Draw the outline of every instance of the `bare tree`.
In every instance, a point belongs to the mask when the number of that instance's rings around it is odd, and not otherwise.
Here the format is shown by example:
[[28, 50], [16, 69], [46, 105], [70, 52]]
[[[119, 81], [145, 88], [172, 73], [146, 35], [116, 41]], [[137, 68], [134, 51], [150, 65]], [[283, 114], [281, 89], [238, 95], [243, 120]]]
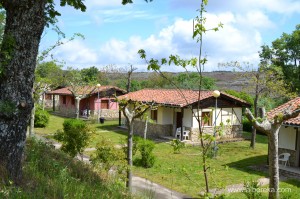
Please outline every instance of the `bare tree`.
[[138, 118], [140, 118], [152, 107], [153, 103], [149, 105], [140, 102], [136, 102], [122, 98], [123, 99], [119, 100], [119, 105], [122, 112], [126, 119], [126, 124], [128, 128], [127, 152], [127, 161], [128, 165], [127, 172], [127, 177], [126, 186], [129, 190], [131, 193], [132, 189], [132, 157], [133, 137], [134, 130], [133, 128], [134, 120]]
[[[281, 68], [274, 65], [270, 65], [263, 61], [262, 61], [258, 68], [254, 68], [251, 64], [247, 63], [231, 62], [223, 64], [219, 64], [219, 66], [228, 66], [243, 72], [238, 76], [245, 79], [249, 82], [247, 83], [249, 84], [243, 85], [243, 90], [245, 90], [254, 96], [254, 101], [253, 105], [254, 117], [256, 118], [261, 116], [258, 114], [259, 106], [260, 99], [270, 96], [273, 98], [285, 97], [290, 98], [295, 97], [295, 93], [291, 92], [290, 86], [284, 82], [284, 76]], [[250, 147], [255, 148], [256, 136], [256, 128], [252, 127]]]
[[[199, 11], [199, 16], [195, 18], [196, 23], [193, 28], [193, 39], [196, 39], [199, 44], [199, 51], [198, 58], [193, 58], [186, 60], [181, 58], [177, 55], [170, 55], [168, 59], [164, 58], [160, 60], [153, 59], [147, 60], [146, 57], [146, 52], [143, 50], [139, 50], [139, 54], [141, 58], [145, 60], [148, 65], [148, 69], [154, 70], [159, 74], [178, 90], [178, 94], [188, 103], [188, 97], [178, 85], [169, 78], [160, 70], [162, 65], [171, 65], [180, 66], [187, 71], [187, 66], [191, 66], [198, 71], [197, 72], [199, 78], [198, 85], [198, 102], [196, 105], [196, 111], [192, 110], [195, 108], [192, 106], [188, 106], [192, 111], [193, 116], [195, 117], [198, 123], [200, 144], [201, 148], [202, 167], [202, 171], [204, 176], [205, 186], [205, 193], [209, 194], [209, 182], [208, 174], [210, 167], [207, 162], [208, 154], [211, 148], [211, 144], [215, 138], [211, 135], [204, 133], [203, 128], [204, 124], [203, 120], [205, 120], [208, 118], [202, 118], [199, 112], [201, 108], [201, 99], [204, 97], [200, 94], [203, 87], [203, 73], [205, 63], [206, 64], [207, 60], [202, 51], [203, 39], [203, 34], [210, 30], [216, 31], [224, 25], [220, 23], [217, 27], [209, 29], [205, 29], [205, 23], [206, 19], [202, 14], [206, 12], [205, 7], [209, 1], [205, 0], [202, 0]], [[181, 127], [181, 140], [183, 137], [183, 130]]]
[[279, 199], [279, 176], [278, 153], [278, 136], [279, 130], [283, 122], [291, 118], [294, 118], [298, 116], [300, 112], [300, 109], [293, 110], [291, 109], [292, 105], [290, 107], [281, 113], [274, 116], [268, 118], [264, 118], [263, 122], [259, 122], [253, 115], [249, 109], [246, 109], [245, 113], [248, 119], [256, 129], [264, 133], [268, 136], [269, 152], [268, 150], [269, 156], [268, 158], [269, 162], [269, 174], [270, 178], [269, 191], [269, 199]]
[[129, 69], [127, 71], [127, 84], [126, 89], [128, 94], [131, 90], [131, 85], [132, 73], [136, 70], [138, 69], [136, 68], [131, 65], [130, 65]]

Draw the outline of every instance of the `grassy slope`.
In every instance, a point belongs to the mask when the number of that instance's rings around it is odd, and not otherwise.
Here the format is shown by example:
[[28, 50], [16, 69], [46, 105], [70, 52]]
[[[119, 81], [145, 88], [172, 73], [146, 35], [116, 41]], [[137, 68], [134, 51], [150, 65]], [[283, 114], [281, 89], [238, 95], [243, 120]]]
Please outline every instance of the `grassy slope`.
[[13, 185], [9, 186], [0, 185], [0, 198], [70, 198], [74, 199], [89, 198], [130, 198], [126, 192], [120, 185], [120, 183], [110, 182], [91, 169], [91, 167], [79, 161], [71, 159], [61, 152], [57, 150], [52, 149], [44, 144], [33, 140], [27, 140], [25, 161], [23, 170], [24, 176], [19, 188], [15, 188]]

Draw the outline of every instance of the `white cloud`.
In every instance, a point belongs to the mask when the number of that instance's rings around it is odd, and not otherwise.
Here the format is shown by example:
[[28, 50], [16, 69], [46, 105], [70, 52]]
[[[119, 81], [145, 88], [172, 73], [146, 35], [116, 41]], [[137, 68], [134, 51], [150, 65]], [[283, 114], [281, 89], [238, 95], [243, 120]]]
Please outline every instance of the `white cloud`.
[[58, 60], [62, 60], [66, 62], [67, 66], [78, 67], [82, 67], [82, 66], [86, 67], [91, 66], [97, 63], [98, 59], [97, 54], [94, 50], [87, 47], [82, 40], [75, 39], [75, 40], [69, 42], [57, 48], [53, 54]]
[[[99, 46], [98, 49], [91, 49], [83, 43], [83, 41], [76, 40], [61, 47], [56, 53], [57, 56], [64, 57], [65, 62], [83, 66], [89, 66], [94, 65], [96, 66], [114, 64], [121, 66], [132, 64], [141, 67], [140, 70], [144, 70], [146, 66], [141, 64], [145, 62], [140, 59], [137, 53], [138, 49], [145, 49], [147, 53], [148, 58], [158, 58], [167, 57], [171, 54], [177, 54], [184, 58], [198, 57], [198, 45], [192, 38], [193, 27], [192, 27], [193, 21], [177, 18], [173, 24], [164, 28], [157, 34], [153, 34], [144, 39], [139, 36], [131, 36], [127, 41], [114, 38]], [[260, 25], [248, 22], [246, 26], [240, 25], [249, 20], [246, 15], [242, 20], [239, 16], [229, 12], [225, 12], [217, 15], [213, 14], [207, 14], [207, 25], [214, 28], [221, 20], [225, 27], [216, 32], [212, 31], [207, 32], [204, 36], [204, 44], [203, 52], [208, 58], [208, 62], [205, 71], [218, 70], [218, 62], [224, 62], [236, 61], [245, 62], [249, 62], [253, 64], [257, 64], [259, 60], [257, 53], [262, 43], [261, 35], [259, 31]], [[178, 69], [164, 67], [165, 70], [174, 71]], [[256, 13], [259, 19], [265, 17], [260, 13]]]
[[243, 0], [245, 1], [240, 1], [245, 3], [245, 6], [258, 7], [261, 9], [266, 9], [267, 11], [274, 12], [282, 14], [287, 14], [300, 13], [300, 2], [297, 0], [284, 0], [286, 1], [278, 0]]
[[[146, 39], [136, 36], [131, 37], [128, 41], [121, 41], [114, 39], [107, 42], [101, 48], [101, 61], [116, 64], [140, 63], [141, 61], [136, 53], [140, 48], [145, 49], [149, 58], [156, 58], [167, 57], [171, 54], [177, 54], [185, 58], [188, 58], [192, 56], [197, 56], [198, 50], [198, 46], [192, 39], [192, 20], [185, 20], [178, 18], [173, 24], [163, 29], [156, 35], [151, 35]], [[247, 32], [239, 28], [239, 21], [236, 16], [229, 12], [218, 15], [211, 14], [207, 15], [207, 21], [210, 21], [208, 25], [214, 27], [213, 24], [218, 24], [221, 20], [224, 24], [224, 28], [217, 32], [209, 31], [204, 36], [204, 52], [209, 57], [208, 70], [216, 70], [218, 62], [240, 61], [242, 62], [246, 61], [256, 64], [258, 61], [258, 57], [257, 53], [262, 42], [261, 35], [254, 25], [251, 27], [247, 26]]]
[[267, 15], [262, 12], [258, 10], [251, 10], [253, 11], [249, 11], [245, 14], [239, 14], [237, 15], [237, 19], [238, 23], [244, 26], [248, 26], [256, 28], [265, 28], [263, 29], [269, 28], [273, 28], [277, 26], [271, 21]]

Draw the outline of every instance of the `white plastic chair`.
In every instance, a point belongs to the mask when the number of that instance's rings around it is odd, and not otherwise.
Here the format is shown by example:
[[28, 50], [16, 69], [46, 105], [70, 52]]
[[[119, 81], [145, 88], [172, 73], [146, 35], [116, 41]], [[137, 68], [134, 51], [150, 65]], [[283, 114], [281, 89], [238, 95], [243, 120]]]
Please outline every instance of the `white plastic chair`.
[[285, 167], [288, 162], [289, 167], [290, 165], [289, 161], [290, 153], [283, 153], [278, 156], [278, 161], [280, 162], [281, 160], [284, 164]]
[[[189, 132], [191, 131], [185, 130], [185, 127], [183, 127], [183, 139], [188, 140], [189, 138]], [[181, 139], [181, 128], [177, 128], [176, 130], [175, 137], [177, 139]]]

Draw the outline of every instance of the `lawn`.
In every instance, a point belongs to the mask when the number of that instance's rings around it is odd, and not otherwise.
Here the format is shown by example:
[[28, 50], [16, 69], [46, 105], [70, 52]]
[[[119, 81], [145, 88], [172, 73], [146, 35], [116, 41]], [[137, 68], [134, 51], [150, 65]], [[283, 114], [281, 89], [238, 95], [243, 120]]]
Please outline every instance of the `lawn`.
[[[195, 197], [199, 196], [199, 192], [204, 191], [204, 180], [201, 168], [200, 148], [197, 146], [187, 146], [182, 150], [180, 154], [174, 154], [172, 148], [169, 143], [162, 142], [156, 144], [154, 151], [156, 158], [156, 162], [154, 167], [146, 169], [135, 165], [133, 169], [134, 174], [143, 177], [172, 189], [189, 195]], [[254, 165], [261, 165], [266, 164], [267, 158], [267, 141], [266, 136], [257, 135], [257, 144], [254, 150], [249, 147], [250, 143], [248, 140], [221, 144], [218, 145], [219, 149], [217, 158], [209, 160], [210, 167], [209, 174], [209, 182], [210, 188], [220, 188], [234, 184], [244, 183], [244, 181], [255, 180], [266, 176], [268, 174], [252, 170], [249, 166]], [[95, 147], [101, 138], [108, 139], [117, 144], [126, 139], [126, 132], [117, 127], [118, 121], [105, 121], [104, 124], [91, 124], [96, 130], [92, 137], [89, 147]], [[57, 129], [62, 128], [63, 119], [56, 116], [51, 116], [50, 126], [44, 129], [37, 129], [36, 133], [43, 134], [55, 131], [50, 128]], [[299, 181], [288, 181], [280, 183], [282, 187], [288, 187], [294, 192], [300, 193]], [[242, 193], [229, 194], [229, 198], [238, 198], [245, 197]], [[249, 137], [250, 133], [245, 133], [244, 136]], [[138, 153], [136, 158], [140, 158]]]

